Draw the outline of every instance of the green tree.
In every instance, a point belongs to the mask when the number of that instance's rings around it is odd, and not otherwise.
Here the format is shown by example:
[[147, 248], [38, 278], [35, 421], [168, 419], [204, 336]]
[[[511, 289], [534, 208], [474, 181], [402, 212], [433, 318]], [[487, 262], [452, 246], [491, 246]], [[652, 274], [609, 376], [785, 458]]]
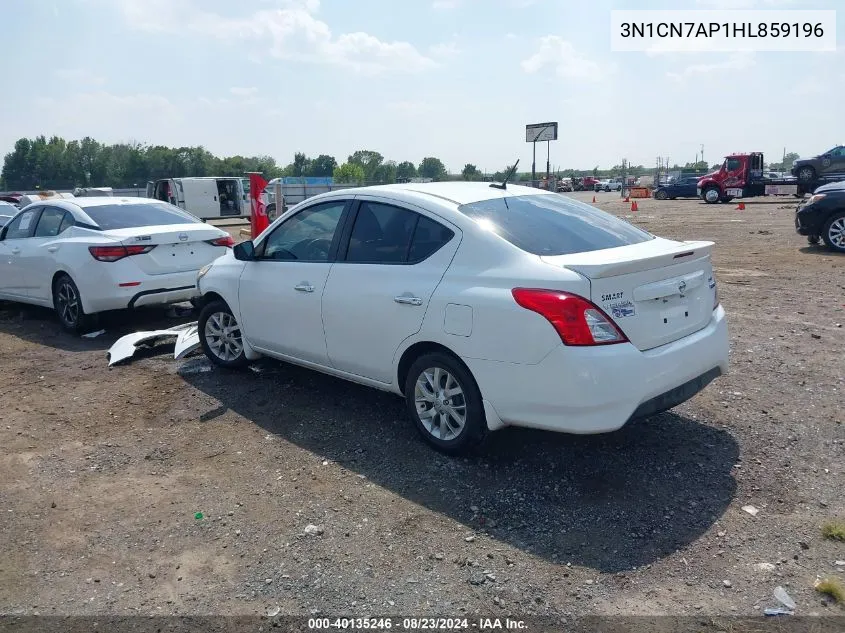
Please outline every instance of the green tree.
[[430, 178], [436, 181], [445, 180], [448, 175], [445, 166], [440, 159], [433, 157], [425, 157], [421, 162], [418, 169], [419, 176], [426, 178]]
[[365, 175], [365, 180], [369, 182], [375, 180], [377, 171], [384, 161], [384, 157], [378, 152], [370, 150], [358, 150], [348, 157], [347, 163], [356, 164], [362, 167]]
[[347, 162], [335, 169], [333, 173], [334, 180], [339, 183], [362, 183], [365, 179], [365, 173], [363, 168], [360, 164], [349, 162]]
[[301, 152], [296, 152], [294, 157], [293, 166], [293, 176], [301, 177], [304, 176], [309, 166], [309, 160], [305, 154]]
[[475, 165], [468, 163], [464, 167], [461, 173], [464, 180], [469, 181], [480, 180], [482, 175], [479, 169]]
[[777, 170], [786, 170], [791, 169], [792, 163], [800, 158], [799, 154], [794, 152], [790, 152], [785, 154], [782, 161], [774, 163], [769, 164], [770, 169]]
[[417, 173], [416, 167], [411, 161], [404, 161], [397, 164], [396, 175], [397, 181], [404, 182], [416, 177]]
[[310, 161], [307, 172], [307, 176], [318, 177], [329, 177], [333, 175], [335, 169], [338, 165], [336, 160], [333, 156], [322, 154]]
[[397, 166], [396, 162], [391, 160], [384, 163], [376, 169], [373, 175], [373, 181], [376, 182], [386, 184], [391, 184], [397, 182]]

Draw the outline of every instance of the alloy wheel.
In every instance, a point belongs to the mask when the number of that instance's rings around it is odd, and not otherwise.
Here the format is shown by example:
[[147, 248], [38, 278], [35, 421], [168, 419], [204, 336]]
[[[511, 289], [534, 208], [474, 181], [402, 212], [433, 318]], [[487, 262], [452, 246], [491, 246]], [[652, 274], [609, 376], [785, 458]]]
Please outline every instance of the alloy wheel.
[[238, 359], [243, 351], [243, 346], [240, 327], [233, 315], [226, 312], [215, 312], [207, 319], [204, 330], [204, 335], [209, 349], [219, 360], [230, 362]]
[[79, 316], [79, 298], [75, 289], [71, 283], [67, 281], [62, 281], [57, 291], [58, 312], [60, 317], [65, 324], [72, 326], [77, 323]]
[[439, 367], [430, 367], [419, 375], [415, 384], [414, 394], [417, 414], [425, 430], [434, 437], [441, 440], [453, 440], [463, 432], [467, 419], [467, 403], [463, 389], [455, 377], [448, 371]]
[[845, 217], [840, 217], [832, 222], [828, 230], [828, 237], [831, 244], [837, 248], [845, 250]]

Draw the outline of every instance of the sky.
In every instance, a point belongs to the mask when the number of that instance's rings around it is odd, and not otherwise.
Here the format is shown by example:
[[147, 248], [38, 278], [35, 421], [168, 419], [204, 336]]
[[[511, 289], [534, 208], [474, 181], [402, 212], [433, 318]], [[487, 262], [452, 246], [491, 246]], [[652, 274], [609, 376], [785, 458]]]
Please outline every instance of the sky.
[[[6, 88], [0, 104], [0, 155], [10, 152], [17, 138], [40, 135], [177, 146], [201, 145], [217, 155], [271, 155], [283, 166], [297, 153], [334, 155], [340, 162], [357, 149], [375, 150], [398, 162], [438, 156], [453, 174], [469, 162], [490, 173], [520, 160], [520, 171], [532, 168], [532, 145], [525, 142], [525, 124], [558, 120], [560, 136], [548, 146], [552, 168], [606, 168], [623, 161], [651, 166], [659, 155], [681, 164], [695, 159], [703, 144], [705, 159], [712, 164], [733, 151], [762, 151], [777, 161], [785, 150], [811, 156], [845, 142], [845, 6], [837, 13], [837, 52], [673, 53], [611, 52], [609, 11], [616, 9], [798, 8], [835, 10], [842, 0], [609, 0], [305, 0], [0, 0], [0, 21], [4, 24], [0, 69]], [[537, 171], [545, 171], [547, 146], [537, 145]]]

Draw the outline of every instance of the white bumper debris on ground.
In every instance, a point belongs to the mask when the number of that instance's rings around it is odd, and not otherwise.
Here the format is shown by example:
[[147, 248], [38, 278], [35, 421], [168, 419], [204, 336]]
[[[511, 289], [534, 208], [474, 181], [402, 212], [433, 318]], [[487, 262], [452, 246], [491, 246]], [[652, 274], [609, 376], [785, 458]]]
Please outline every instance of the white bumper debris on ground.
[[196, 321], [163, 330], [137, 332], [123, 336], [114, 343], [108, 352], [109, 366], [131, 358], [137, 350], [137, 346], [145, 343], [149, 343], [164, 338], [177, 338], [177, 345], [175, 353], [176, 358], [182, 358], [199, 345]]

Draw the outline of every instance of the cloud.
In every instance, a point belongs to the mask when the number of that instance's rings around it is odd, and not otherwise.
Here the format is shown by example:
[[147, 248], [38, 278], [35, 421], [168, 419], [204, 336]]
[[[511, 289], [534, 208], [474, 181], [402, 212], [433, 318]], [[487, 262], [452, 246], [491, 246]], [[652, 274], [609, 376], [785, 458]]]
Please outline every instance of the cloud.
[[456, 57], [462, 52], [455, 41], [445, 42], [434, 45], [429, 48], [429, 52], [432, 57], [439, 59], [448, 59]]
[[244, 18], [227, 17], [205, 10], [193, 0], [119, 0], [125, 20], [133, 28], [153, 33], [192, 34], [240, 46], [245, 43], [257, 48], [256, 53], [281, 59], [339, 66], [361, 73], [373, 74], [389, 71], [416, 72], [436, 67], [436, 62], [418, 51], [411, 43], [400, 41], [383, 41], [365, 32], [357, 32], [334, 35], [328, 24], [313, 15], [319, 8], [318, 0], [281, 0], [281, 8], [260, 10]]
[[576, 50], [572, 43], [556, 35], [549, 35], [539, 39], [537, 52], [522, 62], [522, 69], [531, 75], [547, 68], [552, 68], [559, 77], [599, 80], [601, 74], [613, 70], [588, 58]]
[[517, 37], [517, 35], [511, 32], [507, 33], [506, 32], [505, 38], [510, 40], [518, 38]]
[[253, 96], [258, 93], [258, 88], [254, 87], [231, 87], [229, 92], [233, 95], [241, 97], [248, 97]]
[[729, 70], [744, 70], [750, 68], [755, 65], [756, 60], [753, 52], [742, 52], [731, 55], [726, 61], [711, 63], [702, 63], [689, 65], [680, 72], [667, 72], [667, 77], [679, 82], [694, 77]]
[[706, 9], [733, 9], [737, 10], [748, 9], [770, 9], [795, 4], [796, 0], [696, 0], [696, 3]]
[[94, 85], [101, 85], [107, 82], [105, 78], [92, 72], [91, 70], [83, 68], [70, 68], [68, 69], [57, 69], [54, 73], [58, 79], [71, 83], [77, 84]]
[[415, 117], [430, 113], [435, 109], [431, 104], [422, 102], [406, 101], [395, 101], [385, 104], [388, 110], [403, 116], [411, 117]]

